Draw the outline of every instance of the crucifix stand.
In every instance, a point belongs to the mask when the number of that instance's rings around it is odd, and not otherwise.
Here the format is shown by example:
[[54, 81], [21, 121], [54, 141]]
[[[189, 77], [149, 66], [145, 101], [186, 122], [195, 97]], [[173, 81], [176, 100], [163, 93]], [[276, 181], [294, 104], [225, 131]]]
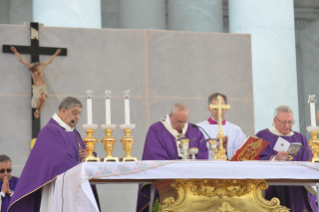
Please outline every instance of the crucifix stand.
[[211, 109], [217, 109], [218, 111], [218, 125], [219, 125], [217, 138], [219, 139], [219, 150], [217, 154], [215, 155], [214, 159], [217, 160], [227, 160], [226, 151], [223, 147], [223, 139], [225, 136], [224, 134], [223, 136], [222, 121], [222, 110], [225, 109], [229, 109], [232, 107], [228, 104], [226, 105], [222, 105], [222, 97], [219, 95], [217, 98], [217, 105], [214, 105], [210, 104], [209, 107]]

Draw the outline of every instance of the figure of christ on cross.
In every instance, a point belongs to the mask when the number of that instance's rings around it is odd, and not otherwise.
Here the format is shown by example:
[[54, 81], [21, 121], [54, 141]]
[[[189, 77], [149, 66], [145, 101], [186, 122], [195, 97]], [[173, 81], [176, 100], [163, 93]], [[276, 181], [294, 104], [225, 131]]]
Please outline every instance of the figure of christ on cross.
[[32, 108], [36, 109], [34, 113], [35, 120], [36, 119], [40, 118], [39, 117], [40, 112], [44, 105], [47, 97], [47, 85], [44, 81], [44, 73], [43, 71], [44, 67], [51, 63], [55, 58], [61, 51], [61, 49], [58, 49], [46, 62], [42, 63], [30, 63], [24, 60], [23, 58], [16, 49], [15, 47], [11, 46], [11, 49], [17, 57], [21, 63], [25, 65], [31, 72], [32, 77], [33, 81], [32, 90], [33, 88], [32, 104]]

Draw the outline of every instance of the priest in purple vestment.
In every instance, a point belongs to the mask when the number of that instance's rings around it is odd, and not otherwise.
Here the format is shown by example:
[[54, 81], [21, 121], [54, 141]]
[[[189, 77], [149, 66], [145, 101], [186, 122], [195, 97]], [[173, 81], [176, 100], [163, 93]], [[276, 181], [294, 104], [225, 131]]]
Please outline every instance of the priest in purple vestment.
[[[199, 142], [205, 139], [202, 133], [197, 127], [193, 127], [192, 124], [187, 122], [189, 113], [189, 111], [186, 105], [181, 103], [176, 103], [172, 108], [170, 113], [161, 121], [154, 123], [149, 129], [146, 137], [143, 154], [142, 160], [177, 160], [181, 158], [180, 148], [178, 148], [179, 143], [178, 138], [183, 135], [188, 138], [196, 138], [188, 144], [191, 147], [198, 147], [199, 151], [197, 155], [197, 159], [208, 159], [208, 150], [206, 146], [206, 142]], [[137, 212], [144, 211], [148, 211], [149, 204], [150, 200], [150, 184], [142, 184], [139, 188], [137, 207]], [[157, 191], [154, 199], [156, 200], [158, 196]]]
[[[306, 137], [300, 133], [291, 131], [292, 127], [294, 123], [292, 110], [287, 106], [280, 106], [275, 110], [274, 119], [273, 118], [274, 123], [270, 127], [257, 133], [256, 136], [264, 140], [269, 142], [269, 144], [260, 155], [260, 160], [281, 161], [306, 161], [312, 157], [311, 151], [308, 145]], [[307, 189], [303, 186], [270, 186], [266, 191], [265, 198], [269, 200], [275, 197], [279, 199], [281, 205], [290, 208], [292, 212], [318, 212], [316, 201], [316, 196], [307, 191]], [[299, 151], [297, 155], [290, 155], [285, 151], [275, 151], [274, 148], [278, 138], [284, 139], [290, 143], [302, 143], [303, 147]]]
[[[59, 175], [80, 163], [81, 159], [88, 155], [80, 135], [75, 127], [79, 120], [82, 109], [82, 103], [77, 99], [73, 97], [66, 97], [61, 103], [59, 107], [59, 113], [53, 115], [46, 126], [40, 131], [35, 144], [31, 152], [23, 170], [18, 184], [9, 206], [8, 212], [35, 212], [40, 211], [40, 208], [44, 208], [48, 205], [43, 205], [45, 201], [41, 200], [41, 192], [42, 188], [54, 182], [58, 175]], [[96, 187], [92, 187], [95, 197], [99, 206]]]
[[19, 178], [12, 176], [11, 177], [12, 167], [11, 159], [6, 155], [0, 155], [0, 191], [1, 189], [0, 195], [1, 193], [0, 200], [0, 211], [5, 212], [7, 211], [9, 204], [15, 190], [17, 184], [19, 180]]

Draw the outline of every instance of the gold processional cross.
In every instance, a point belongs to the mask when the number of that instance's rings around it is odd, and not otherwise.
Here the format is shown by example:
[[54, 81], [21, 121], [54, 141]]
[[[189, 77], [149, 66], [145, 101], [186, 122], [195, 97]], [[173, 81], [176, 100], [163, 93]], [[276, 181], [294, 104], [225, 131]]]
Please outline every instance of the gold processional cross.
[[223, 147], [223, 142], [222, 142], [225, 135], [223, 135], [222, 122], [222, 110], [225, 109], [229, 109], [232, 107], [228, 104], [226, 105], [222, 105], [222, 97], [219, 95], [217, 98], [217, 105], [213, 105], [211, 104], [210, 103], [209, 108], [213, 110], [213, 109], [217, 109], [218, 111], [218, 125], [219, 125], [218, 129], [218, 133], [217, 137], [219, 140], [219, 150], [217, 154], [216, 154], [214, 159], [217, 160], [227, 160], [226, 151]]

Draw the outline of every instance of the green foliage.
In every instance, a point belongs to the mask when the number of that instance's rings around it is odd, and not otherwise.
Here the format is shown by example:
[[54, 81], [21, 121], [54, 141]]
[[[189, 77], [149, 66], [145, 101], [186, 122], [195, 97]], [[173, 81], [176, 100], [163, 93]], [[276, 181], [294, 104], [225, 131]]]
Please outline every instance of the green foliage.
[[157, 198], [154, 204], [154, 207], [152, 208], [152, 212], [159, 212], [161, 207], [159, 201], [159, 199]]

